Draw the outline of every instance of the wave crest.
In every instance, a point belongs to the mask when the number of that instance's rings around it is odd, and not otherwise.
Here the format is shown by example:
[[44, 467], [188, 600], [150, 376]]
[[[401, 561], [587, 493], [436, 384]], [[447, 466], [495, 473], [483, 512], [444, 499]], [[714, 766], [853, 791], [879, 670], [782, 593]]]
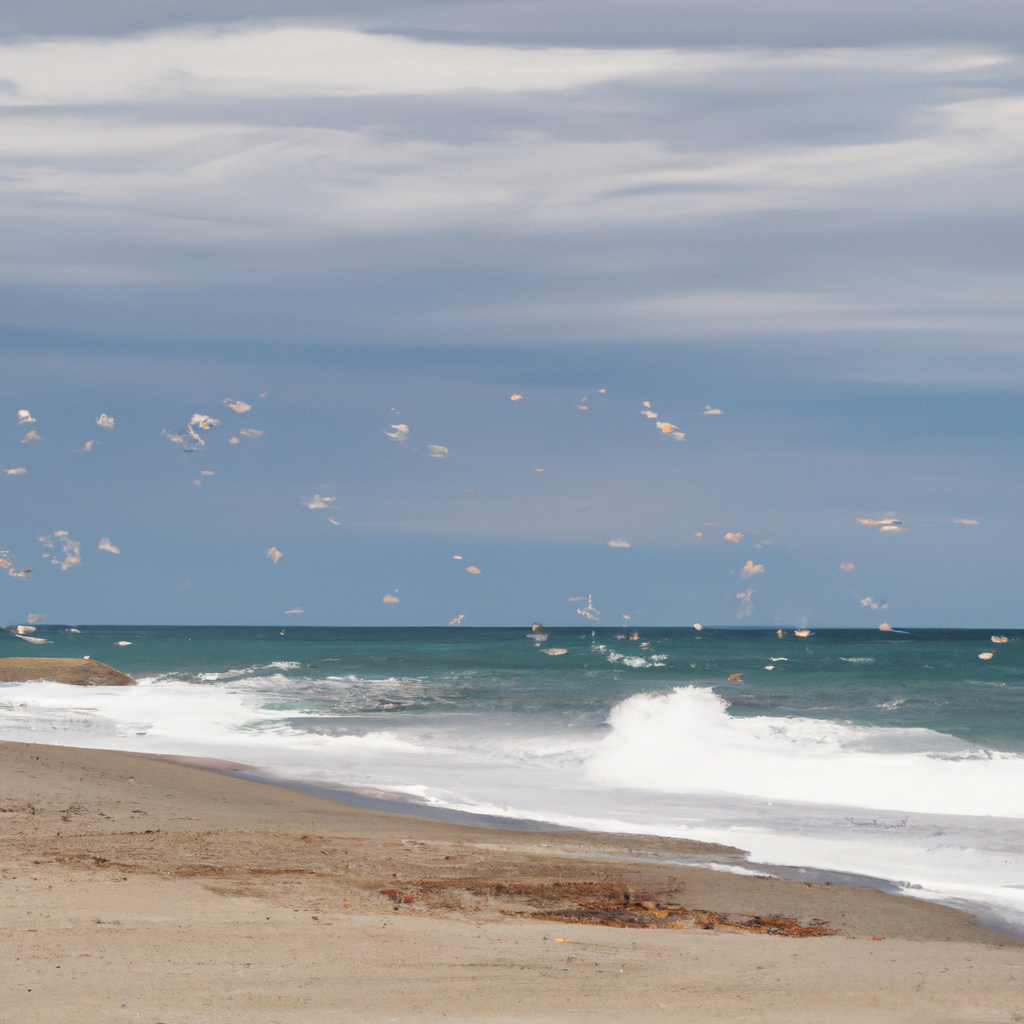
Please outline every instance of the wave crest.
[[607, 786], [675, 793], [720, 793], [773, 800], [880, 809], [968, 815], [1024, 816], [1024, 756], [1010, 753], [979, 750], [945, 734], [926, 729], [867, 727], [808, 718], [756, 716], [738, 717], [728, 714], [728, 702], [709, 689], [686, 685], [666, 694], [638, 694], [618, 704], [607, 719], [612, 731], [586, 764], [591, 780]]

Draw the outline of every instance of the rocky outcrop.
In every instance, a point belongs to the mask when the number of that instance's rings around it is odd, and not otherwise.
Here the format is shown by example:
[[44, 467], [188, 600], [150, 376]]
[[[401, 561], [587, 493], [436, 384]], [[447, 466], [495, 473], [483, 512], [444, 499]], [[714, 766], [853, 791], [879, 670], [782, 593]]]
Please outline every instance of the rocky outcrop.
[[15, 657], [0, 658], [0, 682], [14, 682], [40, 680], [48, 680], [80, 686], [124, 686], [135, 685], [135, 679], [105, 664], [88, 659]]

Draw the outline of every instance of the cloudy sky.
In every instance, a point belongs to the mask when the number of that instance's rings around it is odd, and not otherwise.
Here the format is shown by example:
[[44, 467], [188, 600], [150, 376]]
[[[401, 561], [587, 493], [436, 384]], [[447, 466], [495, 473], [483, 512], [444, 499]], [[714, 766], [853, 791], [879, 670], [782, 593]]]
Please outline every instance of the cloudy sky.
[[[405, 624], [577, 623], [589, 596], [602, 625], [641, 624], [1024, 626], [1022, 494], [1024, 17], [1018, 4], [772, 2], [306, 2], [7, 3], [0, 15], [0, 326], [5, 404], [0, 411], [1, 620], [63, 622]], [[196, 440], [181, 431], [196, 414], [220, 419]]]

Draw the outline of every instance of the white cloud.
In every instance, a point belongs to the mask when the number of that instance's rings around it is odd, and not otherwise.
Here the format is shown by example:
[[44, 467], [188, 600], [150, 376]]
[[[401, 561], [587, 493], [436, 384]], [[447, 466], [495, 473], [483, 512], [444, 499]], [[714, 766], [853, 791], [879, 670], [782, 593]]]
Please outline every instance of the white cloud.
[[107, 552], [115, 554], [121, 554], [120, 549], [112, 543], [109, 538], [104, 537], [100, 541], [98, 546], [99, 550], [107, 551]]
[[628, 542], [623, 539], [615, 539], [608, 542], [608, 547], [619, 548], [628, 548], [632, 545]]
[[[0, 280], [104, 282], [118, 288], [212, 276], [233, 281], [322, 269], [303, 243], [340, 235], [438, 229], [576, 232], [601, 227], [672, 229], [772, 211], [846, 211], [867, 224], [878, 213], [1020, 212], [1019, 165], [1024, 156], [1024, 106], [1012, 56], [972, 45], [941, 47], [618, 49], [444, 43], [295, 22], [285, 24], [161, 31], [124, 38], [71, 38], [15, 42], [0, 46], [0, 108], [8, 108], [0, 138], [0, 215], [48, 219], [54, 230], [9, 233]], [[1017, 327], [1024, 314], [1016, 275], [951, 274], [952, 287], [895, 273], [867, 282], [859, 275], [780, 281], [775, 288], [737, 274], [714, 284], [684, 274], [676, 285], [657, 276], [632, 292], [522, 300], [510, 312], [493, 301], [463, 312], [519, 331], [525, 320], [564, 320], [580, 333], [659, 337], [681, 331], [792, 330]], [[621, 115], [637, 92], [623, 83], [642, 84], [638, 113], [667, 98], [678, 108], [729, 110], [675, 129], [672, 117], [621, 130]], [[347, 117], [346, 97], [388, 96], [375, 118]], [[817, 131], [815, 104], [825, 95], [836, 97], [837, 122]], [[765, 96], [766, 120], [751, 131], [743, 119], [753, 96]], [[438, 116], [410, 117], [411, 96], [430, 97]], [[464, 111], [466, 101], [503, 106], [493, 121]], [[108, 229], [101, 260], [89, 243], [94, 217]], [[332, 98], [330, 117], [308, 113], [306, 97]], [[267, 116], [267, 100], [294, 102], [295, 116]], [[580, 130], [579, 111], [590, 126], [609, 110], [608, 131]], [[565, 117], [540, 113], [552, 91]], [[892, 111], [878, 112], [877, 95], [892, 96]], [[986, 88], [964, 75], [985, 68]]]
[[114, 418], [105, 414], [101, 414], [96, 421], [97, 425], [112, 430], [114, 427]]
[[748, 560], [744, 567], [740, 571], [741, 577], [748, 578], [758, 574], [764, 573], [764, 566], [760, 564], [755, 565], [752, 560]]
[[798, 48], [782, 50], [725, 47], [700, 50], [506, 46], [436, 42], [327, 26], [294, 24], [159, 31], [131, 37], [55, 39], [10, 43], [0, 48], [0, 64], [11, 87], [0, 95], [0, 102], [11, 106], [165, 102], [175, 98], [240, 97], [251, 99], [377, 95], [429, 95], [473, 90], [503, 93], [577, 89], [602, 83], [660, 78], [678, 82], [706, 82], [711, 76], [770, 75], [828, 71], [865, 74], [936, 75], [990, 67], [1007, 61], [1005, 55], [962, 47], [932, 48]]
[[[0, 66], [16, 89], [0, 94], [0, 105], [55, 102], [65, 111], [69, 104], [166, 101], [169, 89], [182, 105], [176, 116], [155, 124], [104, 111], [23, 117], [5, 122], [0, 155], [16, 163], [19, 173], [1, 189], [12, 199], [66, 192], [88, 205], [205, 215], [219, 221], [272, 224], [290, 233], [349, 226], [378, 231], [461, 215], [475, 225], [483, 215], [509, 224], [564, 225], [657, 222], [776, 209], [922, 205], [945, 209], [955, 191], [958, 204], [967, 201], [954, 181], [941, 188], [920, 188], [922, 177], [960, 173], [986, 165], [1006, 169], [1003, 187], [990, 180], [986, 198], [1019, 206], [1011, 171], [1024, 152], [1024, 97], [985, 97], [931, 106], [926, 129], [906, 138], [847, 142], [713, 144], [702, 133], [688, 143], [641, 137], [615, 139], [561, 138], [549, 131], [523, 128], [456, 143], [422, 134], [254, 123], [235, 113], [221, 125], [190, 115], [207, 83], [215, 94], [290, 97], [306, 81], [309, 95], [360, 95], [377, 87], [369, 79], [345, 92], [336, 78], [360, 74], [346, 55], [356, 44], [365, 49], [366, 65], [387, 91], [400, 92], [402, 79], [425, 90], [575, 88], [604, 81], [691, 75], [693, 87], [708, 88], [707, 70], [731, 77], [828, 67], [940, 75], [941, 61], [908, 51], [819, 51], [811, 62], [803, 51], [534, 50], [431, 43], [331, 29], [280, 28], [234, 33], [169, 33], [124, 40], [42, 42], [0, 47]], [[949, 63], [1003, 59], [950, 52]]]
[[422, 41], [396, 35], [373, 34], [324, 26], [285, 25], [238, 28], [161, 31], [133, 37], [107, 39], [83, 38], [15, 43], [0, 47], [0, 65], [12, 87], [0, 96], [0, 103], [13, 106], [125, 103], [159, 103], [181, 98], [236, 97], [251, 99], [383, 95], [428, 95], [474, 90], [504, 93], [575, 89], [604, 82], [650, 78], [672, 72], [692, 77], [716, 70], [731, 72], [739, 64], [733, 52], [689, 52], [664, 49], [606, 49], [488, 46]]

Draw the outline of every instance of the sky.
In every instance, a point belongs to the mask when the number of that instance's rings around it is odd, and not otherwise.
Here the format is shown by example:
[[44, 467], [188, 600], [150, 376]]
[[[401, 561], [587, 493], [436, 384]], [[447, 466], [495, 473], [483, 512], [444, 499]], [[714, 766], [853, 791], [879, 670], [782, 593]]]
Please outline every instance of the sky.
[[1018, 4], [752, 2], [401, 2], [13, 3], [0, 12], [0, 322], [4, 398], [0, 420], [0, 622], [337, 625], [644, 625], [1024, 627], [1022, 502], [1024, 14]]

